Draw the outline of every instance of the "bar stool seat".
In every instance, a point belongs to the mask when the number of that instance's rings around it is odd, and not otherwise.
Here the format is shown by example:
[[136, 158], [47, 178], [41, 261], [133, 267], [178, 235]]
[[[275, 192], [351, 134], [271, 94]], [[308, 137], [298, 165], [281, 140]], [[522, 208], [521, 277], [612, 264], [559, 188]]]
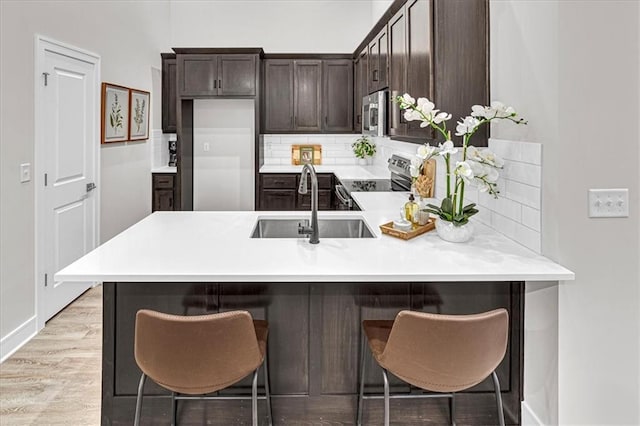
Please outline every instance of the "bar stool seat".
[[[363, 400], [381, 396], [364, 395], [365, 359], [365, 339], [373, 357], [382, 369], [384, 384], [384, 425], [389, 426], [389, 398], [443, 397], [450, 398], [451, 421], [455, 426], [455, 392], [469, 389], [491, 376], [494, 383], [497, 404], [499, 425], [505, 425], [499, 383], [495, 370], [506, 354], [508, 331], [508, 312], [503, 309], [470, 315], [446, 315], [407, 311], [401, 311], [394, 320], [365, 320], [362, 324], [364, 332], [357, 416], [357, 425], [362, 425]], [[412, 395], [390, 395], [387, 371], [411, 385], [436, 394]]]
[[[148, 310], [139, 310], [136, 316], [135, 333], [135, 359], [142, 372], [138, 389], [134, 425], [139, 425], [144, 385], [147, 376], [165, 389], [172, 391], [171, 399], [173, 416], [172, 425], [177, 423], [177, 400], [194, 399], [252, 399], [252, 425], [257, 426], [257, 399], [266, 399], [268, 420], [272, 424], [267, 358], [268, 322], [263, 320], [253, 320], [248, 311], [233, 311], [216, 314], [193, 316], [174, 315]], [[204, 396], [224, 389], [240, 381], [252, 373], [252, 396]], [[259, 397], [257, 391], [257, 375], [262, 366], [265, 377], [265, 395]]]

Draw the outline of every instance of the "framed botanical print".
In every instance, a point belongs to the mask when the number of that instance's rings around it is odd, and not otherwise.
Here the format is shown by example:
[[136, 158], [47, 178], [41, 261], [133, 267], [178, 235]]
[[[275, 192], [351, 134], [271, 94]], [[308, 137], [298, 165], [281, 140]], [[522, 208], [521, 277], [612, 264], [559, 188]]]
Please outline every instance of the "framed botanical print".
[[108, 83], [102, 83], [101, 125], [101, 143], [123, 142], [129, 140], [129, 88]]
[[129, 131], [129, 140], [145, 140], [149, 138], [149, 117], [150, 93], [142, 90], [130, 89], [130, 100], [129, 104], [130, 108]]

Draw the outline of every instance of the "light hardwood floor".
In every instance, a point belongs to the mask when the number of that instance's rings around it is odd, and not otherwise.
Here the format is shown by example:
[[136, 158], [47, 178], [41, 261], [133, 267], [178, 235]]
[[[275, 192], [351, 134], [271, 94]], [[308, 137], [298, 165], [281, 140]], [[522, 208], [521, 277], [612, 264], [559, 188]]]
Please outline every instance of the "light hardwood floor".
[[79, 426], [100, 424], [102, 322], [102, 287], [99, 286], [89, 290], [49, 321], [40, 333], [0, 365], [0, 425], [75, 425]]

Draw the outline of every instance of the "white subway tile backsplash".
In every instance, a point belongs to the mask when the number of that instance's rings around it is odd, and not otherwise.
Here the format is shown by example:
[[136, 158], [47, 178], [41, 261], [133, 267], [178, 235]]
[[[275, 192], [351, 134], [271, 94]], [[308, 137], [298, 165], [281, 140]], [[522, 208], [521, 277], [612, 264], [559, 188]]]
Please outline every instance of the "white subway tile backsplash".
[[505, 197], [533, 208], [539, 208], [541, 204], [541, 192], [539, 187], [522, 184], [518, 182], [507, 180], [506, 183]]
[[542, 145], [538, 143], [526, 142], [521, 142], [521, 157], [522, 161], [528, 163], [541, 166], [542, 164]]
[[541, 217], [540, 210], [535, 209], [528, 206], [522, 205], [522, 224], [535, 231], [541, 232]]
[[279, 165], [283, 164], [280, 158], [275, 158], [265, 157], [264, 160], [264, 164], [267, 165]]
[[533, 186], [540, 187], [541, 183], [541, 166], [527, 163], [518, 162], [510, 160], [506, 160], [503, 169], [501, 170], [501, 174], [504, 178]]
[[538, 165], [541, 165], [541, 151], [542, 147], [539, 143], [504, 140], [496, 139], [489, 139], [489, 149], [499, 156], [506, 160], [510, 160]]

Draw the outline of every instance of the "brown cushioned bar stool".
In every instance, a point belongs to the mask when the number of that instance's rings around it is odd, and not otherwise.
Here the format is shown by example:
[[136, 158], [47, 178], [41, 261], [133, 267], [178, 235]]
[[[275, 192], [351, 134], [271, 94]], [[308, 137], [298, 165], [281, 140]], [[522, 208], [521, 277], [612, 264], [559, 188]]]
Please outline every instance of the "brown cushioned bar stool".
[[[389, 398], [444, 397], [450, 398], [451, 422], [455, 426], [455, 414], [454, 393], [471, 388], [491, 375], [494, 383], [500, 426], [505, 424], [499, 383], [495, 370], [505, 356], [508, 336], [508, 313], [504, 308], [483, 313], [470, 315], [444, 315], [401, 310], [393, 321], [373, 320], [363, 320], [364, 332], [360, 381], [360, 391], [358, 401], [357, 425], [362, 425], [363, 399], [384, 398], [384, 425], [389, 426]], [[374, 358], [382, 369], [384, 385], [384, 396], [364, 394], [365, 360], [365, 337]], [[389, 395], [389, 384], [387, 372], [391, 372], [400, 379], [418, 388], [437, 393], [418, 395]]]
[[[136, 315], [135, 334], [135, 359], [142, 372], [138, 389], [134, 426], [139, 424], [144, 384], [147, 376], [159, 385], [172, 392], [172, 425], [176, 425], [177, 399], [252, 399], [252, 425], [257, 426], [258, 422], [257, 399], [266, 399], [268, 420], [272, 424], [268, 371], [266, 359], [268, 327], [267, 321], [253, 320], [248, 311], [238, 311], [196, 316], [178, 316], [147, 310], [139, 310]], [[253, 372], [252, 396], [201, 396], [226, 388], [243, 379]], [[258, 397], [257, 390], [258, 372], [262, 365], [264, 370], [265, 395]]]

